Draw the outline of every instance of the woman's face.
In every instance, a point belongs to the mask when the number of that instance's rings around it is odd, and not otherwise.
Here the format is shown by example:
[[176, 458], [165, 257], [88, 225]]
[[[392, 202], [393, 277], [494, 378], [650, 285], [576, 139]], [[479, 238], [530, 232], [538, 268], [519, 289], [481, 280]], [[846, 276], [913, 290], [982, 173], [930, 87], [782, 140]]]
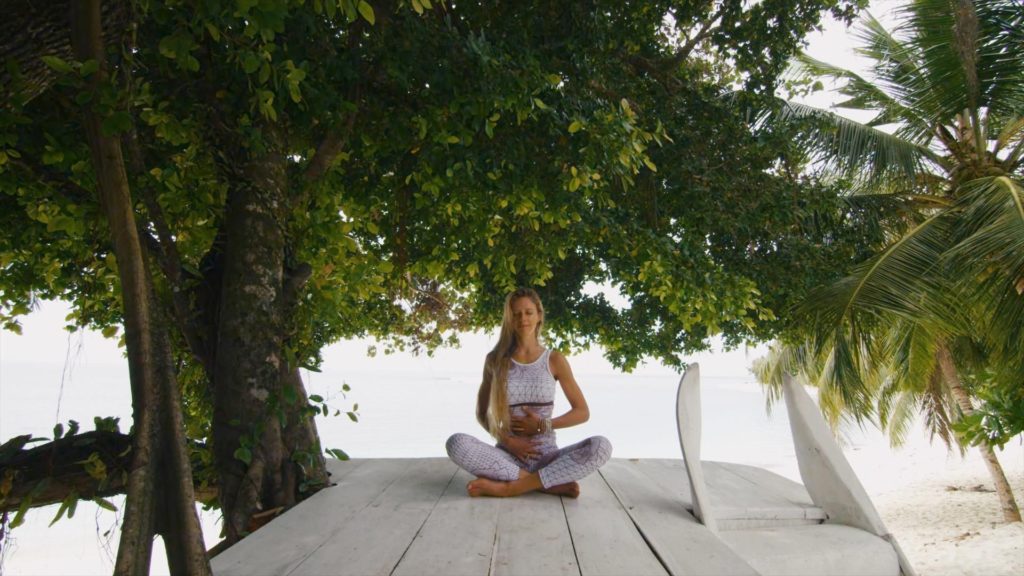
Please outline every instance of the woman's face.
[[511, 305], [513, 322], [513, 326], [516, 332], [521, 335], [533, 335], [541, 321], [540, 313], [533, 301], [527, 297], [521, 297], [514, 300]]

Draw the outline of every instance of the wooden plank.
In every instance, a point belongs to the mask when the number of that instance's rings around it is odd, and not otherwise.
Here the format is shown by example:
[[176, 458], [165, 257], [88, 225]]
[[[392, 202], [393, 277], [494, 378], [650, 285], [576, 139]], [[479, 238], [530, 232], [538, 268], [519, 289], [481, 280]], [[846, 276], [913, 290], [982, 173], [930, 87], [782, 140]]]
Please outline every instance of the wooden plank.
[[336, 485], [322, 490], [211, 560], [212, 572], [218, 576], [278, 575], [288, 573], [343, 526], [350, 516], [373, 501], [406, 466], [397, 460], [354, 460], [346, 462], [329, 462], [332, 478]]
[[665, 576], [667, 573], [603, 478], [598, 474], [593, 474], [580, 481], [581, 495], [578, 499], [563, 498], [562, 501], [580, 571], [583, 576], [611, 576], [624, 575], [647, 576]]
[[665, 491], [638, 469], [637, 462], [612, 459], [599, 471], [669, 573], [676, 576], [691, 575], [757, 575], [756, 571], [730, 549], [726, 544], [699, 522], [685, 509], [683, 501], [679, 496]]
[[394, 576], [447, 576], [486, 576], [490, 569], [501, 500], [494, 498], [471, 498], [467, 495], [465, 485], [474, 477], [467, 472], [459, 470], [394, 571]]
[[[349, 517], [342, 527], [333, 533], [327, 541], [290, 573], [297, 575], [353, 575], [390, 574], [401, 558], [448, 486], [456, 471], [456, 466], [446, 458], [402, 459], [403, 473], [385, 488], [373, 502]], [[326, 509], [321, 513], [331, 515], [334, 510]]]
[[[797, 504], [774, 492], [771, 485], [767, 485], [732, 472], [734, 464], [705, 461], [703, 466], [714, 513], [722, 530], [771, 526], [798, 525], [818, 522], [823, 514], [819, 509]], [[680, 462], [675, 460], [651, 459], [638, 462], [638, 468], [647, 475], [659, 486], [686, 501], [689, 496], [685, 483], [684, 468]]]
[[[684, 461], [680, 459], [639, 459], [631, 462], [636, 469], [642, 472], [653, 482], [667, 493], [678, 499], [688, 511], [693, 512], [692, 493]], [[717, 507], [717, 502], [712, 502], [712, 508]], [[707, 464], [703, 462], [702, 467]]]
[[490, 574], [494, 576], [514, 575], [519, 576], [537, 574], [555, 576], [579, 576], [580, 572], [562, 505], [559, 497], [536, 492], [513, 498], [501, 500], [495, 548]]
[[824, 511], [813, 503], [805, 487], [797, 482], [765, 469], [747, 465], [737, 464], [729, 464], [727, 468], [729, 472], [748, 479], [805, 511], [805, 517], [809, 519], [826, 520], [826, 515]]
[[768, 486], [732, 472], [730, 464], [715, 462], [705, 462], [705, 469], [708, 473], [713, 500], [719, 509], [723, 519], [801, 519], [805, 518], [806, 509], [771, 491]]

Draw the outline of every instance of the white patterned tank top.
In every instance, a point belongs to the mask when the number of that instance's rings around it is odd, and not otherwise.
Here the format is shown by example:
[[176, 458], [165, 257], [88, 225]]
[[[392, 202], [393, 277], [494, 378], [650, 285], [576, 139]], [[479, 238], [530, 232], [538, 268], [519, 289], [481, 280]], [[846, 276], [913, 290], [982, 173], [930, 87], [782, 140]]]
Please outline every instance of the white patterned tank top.
[[[552, 418], [556, 381], [550, 370], [550, 350], [546, 350], [533, 362], [526, 364], [511, 360], [507, 381], [507, 394], [509, 406], [512, 416], [521, 416], [525, 414], [524, 408], [529, 408], [536, 414], [543, 418]], [[532, 437], [540, 442], [540, 452], [543, 453], [556, 447], [554, 431], [549, 431]]]

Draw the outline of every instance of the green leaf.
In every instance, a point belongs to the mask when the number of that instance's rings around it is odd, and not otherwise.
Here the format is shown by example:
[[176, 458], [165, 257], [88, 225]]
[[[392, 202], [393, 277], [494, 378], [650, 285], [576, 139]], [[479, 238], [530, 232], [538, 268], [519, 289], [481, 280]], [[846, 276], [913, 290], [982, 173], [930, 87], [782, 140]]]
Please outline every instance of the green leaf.
[[31, 507], [32, 501], [31, 497], [25, 497], [22, 501], [14, 518], [9, 525], [10, 529], [16, 528], [23, 524], [25, 515]]
[[372, 7], [369, 3], [364, 0], [361, 0], [358, 6], [358, 10], [360, 14], [369, 24], [374, 25], [375, 23], [375, 17], [374, 12]]
[[337, 448], [326, 449], [325, 452], [335, 458], [342, 461], [346, 461], [350, 459], [349, 455], [342, 450]]
[[108, 417], [102, 418], [97, 415], [94, 419], [94, 429], [98, 431], [119, 432], [119, 417]]
[[87, 77], [99, 70], [99, 65], [98, 61], [94, 59], [90, 59], [83, 63], [79, 72], [82, 77]]
[[295, 388], [291, 386], [286, 385], [283, 390], [283, 396], [286, 403], [290, 404], [294, 404], [298, 401], [298, 397]]
[[115, 136], [130, 130], [131, 126], [131, 117], [125, 112], [119, 111], [105, 118], [102, 124], [102, 129], [105, 136]]
[[112, 338], [118, 334], [119, 327], [115, 325], [111, 326], [107, 326], [102, 329], [101, 334], [106, 338]]
[[577, 120], [571, 123], [568, 129], [569, 133], [575, 133], [582, 129], [583, 125], [581, 121]]
[[115, 512], [119, 509], [113, 504], [104, 498], [99, 497], [95, 497], [92, 501], [100, 507], [106, 510]]
[[314, 394], [309, 396], [309, 400], [312, 402], [317, 403], [321, 403], [325, 402], [323, 397], [319, 395]]
[[234, 451], [234, 457], [247, 465], [250, 465], [252, 460], [252, 454], [250, 448], [244, 447], [240, 447]]
[[242, 63], [243, 71], [247, 74], [251, 74], [257, 71], [260, 67], [261, 61], [257, 54], [250, 51], [251, 52], [246, 52], [242, 59]]
[[64, 428], [62, 423], [58, 423], [53, 427], [53, 432], [54, 440], [58, 440], [63, 436]]
[[40, 59], [49, 67], [53, 70], [59, 73], [67, 73], [73, 70], [72, 66], [64, 60], [56, 56], [42, 56]]
[[55, 516], [48, 525], [51, 527], [63, 517], [69, 506], [68, 498], [65, 498], [62, 502]]
[[220, 41], [220, 32], [218, 28], [211, 22], [206, 22], [206, 26], [207, 30], [211, 37], [215, 41]]

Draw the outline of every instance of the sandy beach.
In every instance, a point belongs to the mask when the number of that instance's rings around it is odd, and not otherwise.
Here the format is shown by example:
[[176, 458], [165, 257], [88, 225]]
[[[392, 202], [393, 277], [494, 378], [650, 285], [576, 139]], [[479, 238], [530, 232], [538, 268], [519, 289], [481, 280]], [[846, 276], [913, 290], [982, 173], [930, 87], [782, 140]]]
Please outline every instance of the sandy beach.
[[[962, 459], [958, 452], [948, 453], [940, 443], [930, 446], [923, 431], [902, 449], [889, 450], [884, 444], [845, 448], [845, 453], [864, 484], [890, 532], [894, 534], [915, 570], [922, 576], [987, 576], [1024, 574], [1024, 523], [1004, 523], [998, 500], [985, 464], [974, 448]], [[1019, 437], [997, 453], [1020, 505], [1024, 498], [1024, 452]]]

